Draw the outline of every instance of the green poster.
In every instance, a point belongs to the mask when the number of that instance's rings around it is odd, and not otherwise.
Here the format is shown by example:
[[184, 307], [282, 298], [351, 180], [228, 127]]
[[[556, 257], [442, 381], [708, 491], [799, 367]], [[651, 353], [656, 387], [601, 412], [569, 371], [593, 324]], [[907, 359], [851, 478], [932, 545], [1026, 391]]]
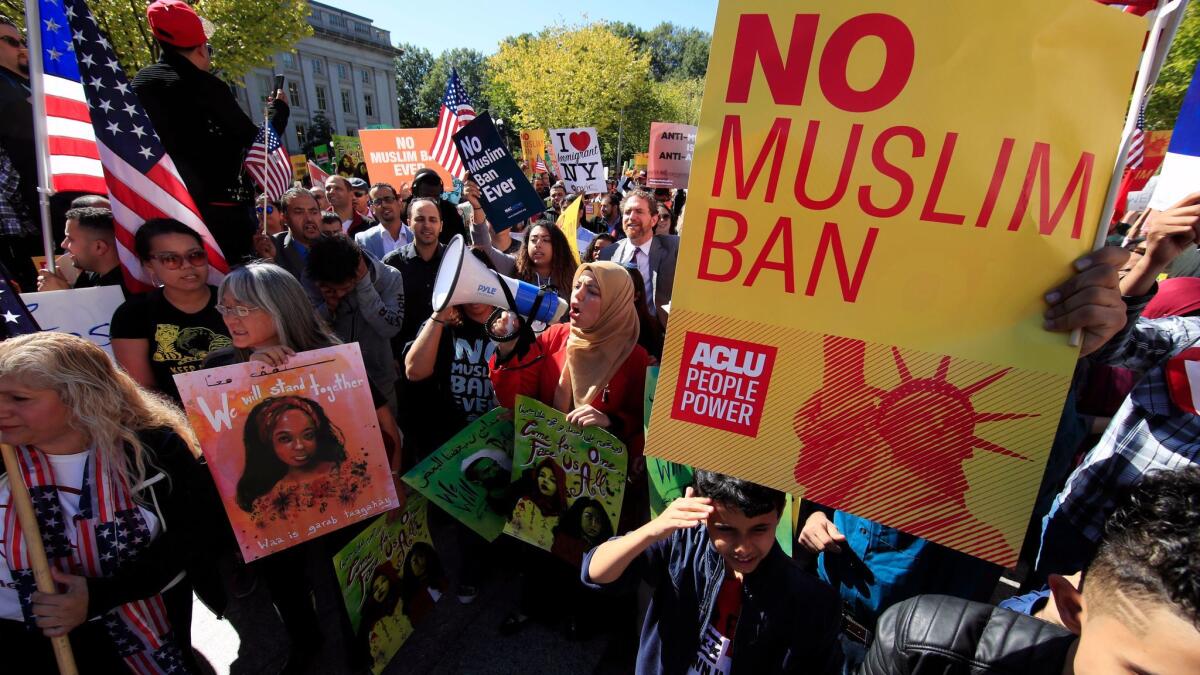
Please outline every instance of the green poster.
[[334, 135], [330, 137], [334, 148], [334, 158], [336, 162], [336, 172], [346, 178], [355, 177], [367, 180], [367, 169], [364, 159], [360, 139], [357, 137]]
[[353, 631], [356, 649], [370, 650], [372, 672], [379, 675], [388, 663], [445, 591], [446, 582], [439, 559], [433, 548], [428, 527], [428, 501], [418, 493], [410, 493], [404, 511], [393, 511], [378, 518], [332, 558]]
[[[646, 470], [648, 474], [649, 498], [651, 518], [657, 517], [669, 502], [684, 495], [684, 489], [692, 483], [693, 473], [692, 467], [656, 458], [645, 456]], [[659, 372], [659, 366], [652, 366], [647, 369], [644, 409], [647, 439], [649, 436], [651, 413]]]
[[[692, 484], [695, 470], [689, 466], [652, 457], [646, 456], [646, 469], [648, 473], [649, 498], [651, 518], [657, 517], [671, 501], [684, 495], [686, 488]], [[794, 518], [796, 501], [790, 493], [786, 498], [785, 506], [776, 531], [776, 538], [781, 547], [788, 556], [792, 555], [795, 525]], [[659, 374], [659, 366], [652, 366], [647, 369], [644, 408], [644, 415], [647, 437], [649, 437], [651, 412]]]
[[501, 534], [512, 507], [510, 492], [514, 433], [511, 411], [498, 407], [482, 416], [461, 431], [404, 476], [403, 480], [451, 515], [471, 528], [486, 540], [493, 541]]
[[515, 503], [504, 532], [550, 552], [576, 565], [580, 564], [584, 553], [613, 535], [618, 525], [626, 482], [628, 456], [624, 444], [605, 430], [595, 427], [576, 427], [567, 425], [564, 414], [531, 398], [518, 396], [514, 413], [515, 440], [512, 472]]

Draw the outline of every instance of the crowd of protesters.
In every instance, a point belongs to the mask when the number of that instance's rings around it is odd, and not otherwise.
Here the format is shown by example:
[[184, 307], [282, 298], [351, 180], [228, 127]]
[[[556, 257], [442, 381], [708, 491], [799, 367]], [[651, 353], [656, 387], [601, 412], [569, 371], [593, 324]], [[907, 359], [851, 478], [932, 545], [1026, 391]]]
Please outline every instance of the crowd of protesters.
[[[156, 288], [127, 296], [110, 321], [114, 360], [88, 341], [49, 331], [0, 342], [0, 441], [17, 446], [26, 484], [54, 506], [41, 528], [49, 554], [72, 561], [54, 574], [60, 594], [35, 592], [6, 476], [0, 477], [0, 640], [13, 673], [54, 672], [50, 637], [69, 635], [84, 672], [120, 672], [154, 663], [162, 672], [206, 672], [190, 638], [192, 592], [219, 615], [259, 593], [276, 609], [281, 625], [269, 642], [288, 644], [282, 672], [308, 672], [316, 653], [336, 647], [348, 673], [365, 668], [366, 648], [328, 592], [336, 583], [329, 558], [362, 528], [337, 531], [249, 564], [242, 562], [203, 456], [180, 408], [174, 374], [255, 360], [279, 367], [304, 350], [357, 342], [394, 476], [398, 477], [488, 410], [527, 395], [564, 413], [569, 424], [607, 429], [629, 449], [628, 481], [620, 521], [566, 555], [488, 542], [443, 514], [432, 520], [460, 550], [460, 568], [449, 570], [458, 602], [471, 604], [501, 557], [516, 557], [522, 593], [498, 630], [516, 641], [529, 621], [555, 622], [573, 639], [604, 630], [627, 644], [621, 667], [640, 673], [1200, 673], [1200, 423], [1191, 389], [1177, 385], [1183, 363], [1200, 359], [1200, 282], [1194, 265], [1179, 263], [1200, 245], [1200, 193], [1164, 211], [1126, 215], [1140, 230], [1077, 261], [1069, 279], [1043, 296], [1047, 331], [1082, 331], [1081, 355], [1017, 568], [1006, 570], [893, 528], [822, 505], [803, 501], [794, 556], [785, 554], [774, 538], [785, 495], [731, 476], [699, 471], [687, 493], [651, 520], [643, 445], [646, 371], [662, 357], [684, 216], [685, 191], [647, 190], [636, 174], [625, 190], [574, 196], [542, 174], [533, 179], [546, 211], [510, 230], [494, 231], [469, 178], [454, 203], [437, 172], [423, 169], [408, 187], [341, 176], [255, 201], [240, 164], [256, 129], [210, 70], [206, 29], [185, 2], [161, 0], [148, 8], [149, 29], [162, 47], [161, 61], [141, 72], [132, 84], [232, 269], [218, 287], [209, 283], [209, 258], [200, 234], [174, 219], [149, 220], [137, 230], [132, 249]], [[28, 272], [37, 234], [28, 134], [6, 126], [0, 136], [0, 254], [14, 282], [27, 291], [124, 285], [112, 211], [102, 196], [78, 196], [56, 212], [66, 270]], [[478, 263], [546, 290], [569, 306], [561, 321], [520, 342], [522, 317], [481, 303], [433, 307], [434, 278], [451, 239], [463, 236]], [[30, 94], [24, 36], [19, 25], [0, 16], [0, 110], [19, 117]], [[120, 517], [144, 534], [114, 564], [70, 549]], [[593, 234], [577, 260], [559, 220], [573, 200], [585, 200], [579, 227]], [[566, 505], [561, 497], [513, 509], [532, 521]], [[271, 95], [272, 125], [287, 124], [287, 97]], [[235, 624], [248, 648], [266, 648], [260, 632]], [[166, 616], [167, 631], [148, 629], [146, 611]], [[634, 602], [639, 588], [648, 589], [648, 608]], [[578, 613], [582, 598], [601, 622]]]

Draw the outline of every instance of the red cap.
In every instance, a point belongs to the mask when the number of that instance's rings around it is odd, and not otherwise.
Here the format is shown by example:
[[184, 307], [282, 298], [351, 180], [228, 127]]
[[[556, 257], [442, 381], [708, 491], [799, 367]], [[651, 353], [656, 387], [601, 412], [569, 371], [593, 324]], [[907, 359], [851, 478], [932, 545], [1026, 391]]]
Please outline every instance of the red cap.
[[181, 0], [157, 0], [148, 6], [146, 14], [153, 36], [162, 42], [179, 48], [188, 49], [205, 44], [208, 40], [208, 33], [205, 29], [205, 24], [188, 3]]

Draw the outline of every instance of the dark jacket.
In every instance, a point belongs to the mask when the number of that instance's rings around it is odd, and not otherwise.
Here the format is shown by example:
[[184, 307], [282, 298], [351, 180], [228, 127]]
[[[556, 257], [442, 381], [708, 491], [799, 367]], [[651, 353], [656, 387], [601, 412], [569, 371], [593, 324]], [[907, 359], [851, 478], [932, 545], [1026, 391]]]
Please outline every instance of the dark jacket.
[[[841, 617], [837, 597], [829, 587], [800, 570], [776, 544], [754, 572], [744, 579], [741, 610], [732, 647], [733, 659], [731, 673], [741, 675], [771, 673], [840, 674], [842, 659], [838, 638]], [[642, 630], [637, 663], [637, 674], [684, 674], [695, 661], [701, 636], [711, 621], [718, 593], [726, 576], [724, 561], [712, 546], [705, 526], [675, 531], [670, 537], [649, 547], [633, 561], [613, 587], [632, 587], [641, 579], [655, 588]], [[586, 586], [602, 589], [587, 574], [595, 547], [583, 559], [581, 577]]]
[[[131, 83], [155, 130], [179, 171], [196, 204], [253, 202], [253, 193], [242, 167], [243, 160], [257, 133], [258, 124], [242, 111], [228, 84], [212, 74], [199, 69], [184, 57], [165, 49], [159, 61], [140, 70]], [[290, 110], [286, 104], [272, 104], [272, 126], [277, 132], [286, 128]]]
[[38, 182], [30, 86], [29, 78], [0, 67], [0, 147], [4, 148], [20, 178], [19, 192], [29, 215], [36, 214], [38, 209], [37, 188]]
[[859, 675], [952, 675], [956, 674], [1059, 675], [1077, 636], [1063, 628], [1035, 618], [990, 605], [939, 595], [922, 595], [890, 607], [880, 618], [875, 639], [859, 671]]

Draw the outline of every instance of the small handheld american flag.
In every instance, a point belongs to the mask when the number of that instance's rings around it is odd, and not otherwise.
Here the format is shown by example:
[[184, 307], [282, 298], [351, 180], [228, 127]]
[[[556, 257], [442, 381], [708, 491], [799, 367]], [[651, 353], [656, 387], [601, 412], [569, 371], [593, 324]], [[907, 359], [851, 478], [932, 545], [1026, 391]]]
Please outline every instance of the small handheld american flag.
[[475, 118], [476, 114], [468, 97], [458, 78], [456, 69], [452, 69], [439, 115], [438, 125], [431, 152], [433, 158], [453, 176], [464, 179], [466, 173], [452, 136], [456, 132]]
[[0, 340], [41, 331], [40, 327], [18, 294], [6, 269], [0, 264]]
[[276, 200], [290, 187], [293, 174], [290, 159], [277, 134], [270, 124], [266, 124], [261, 127], [244, 161], [245, 168], [269, 199]]

